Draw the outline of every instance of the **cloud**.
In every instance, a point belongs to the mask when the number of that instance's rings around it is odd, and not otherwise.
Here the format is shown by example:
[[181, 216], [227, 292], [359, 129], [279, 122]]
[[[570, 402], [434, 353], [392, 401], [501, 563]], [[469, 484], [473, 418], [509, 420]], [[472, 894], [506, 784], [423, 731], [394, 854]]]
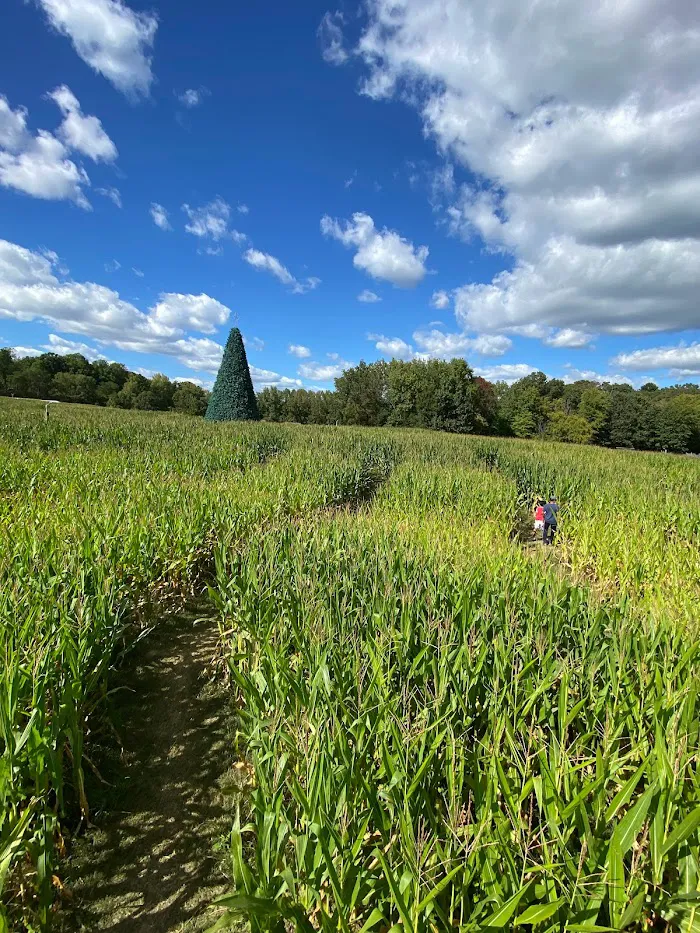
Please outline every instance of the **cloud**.
[[194, 295], [190, 294], [164, 293], [157, 304], [149, 312], [149, 321], [156, 330], [167, 332], [191, 329], [207, 334], [213, 333], [228, 321], [231, 309], [206, 294]]
[[132, 267], [132, 272], [133, 270], [134, 274], [140, 278], [143, 278], [146, 274], [141, 270], [135, 267]]
[[15, 153], [0, 150], [0, 184], [41, 199], [50, 200], [72, 200], [84, 209], [91, 210], [90, 205], [82, 190], [82, 185], [89, 185], [89, 178], [86, 171], [67, 158], [68, 152], [63, 144], [50, 133], [40, 130], [37, 135], [30, 140], [23, 152]]
[[172, 228], [168, 216], [167, 210], [161, 205], [153, 201], [150, 206], [150, 213], [154, 223], [162, 230], [171, 230]]
[[334, 12], [326, 12], [323, 17], [318, 28], [317, 33], [321, 47], [322, 58], [330, 64], [342, 65], [350, 58], [344, 47], [342, 27], [344, 23], [344, 15], [339, 11]]
[[52, 285], [57, 282], [53, 269], [58, 261], [58, 256], [52, 251], [46, 251], [40, 254], [5, 240], [0, 239], [0, 280], [5, 286]]
[[349, 178], [344, 181], [344, 187], [347, 189], [351, 187], [355, 181], [357, 177], [357, 170], [355, 170]]
[[302, 363], [298, 369], [298, 374], [304, 378], [312, 381], [323, 382], [328, 382], [340, 377], [345, 370], [355, 365], [340, 358], [338, 354], [326, 354], [333, 361], [329, 364], [326, 364], [312, 361], [307, 363]]
[[95, 161], [113, 162], [118, 154], [116, 146], [104, 130], [100, 120], [94, 116], [87, 116], [83, 114], [78, 100], [66, 85], [61, 85], [47, 95], [54, 101], [64, 115], [64, 119], [57, 132], [58, 135], [69, 149], [80, 152]]
[[370, 333], [367, 338], [374, 342], [377, 350], [386, 358], [402, 360], [407, 361], [413, 359], [414, 353], [413, 347], [402, 339], [397, 337], [390, 338], [380, 334], [374, 334]]
[[210, 202], [199, 208], [193, 208], [188, 204], [183, 204], [182, 208], [189, 220], [185, 227], [186, 231], [201, 238], [210, 238], [216, 241], [226, 238], [230, 238], [238, 244], [245, 242], [247, 238], [245, 234], [228, 227], [231, 211], [230, 205], [222, 198], [218, 196]]
[[105, 359], [105, 355], [97, 349], [82, 342], [68, 340], [55, 334], [49, 334], [48, 343], [42, 347], [42, 351], [55, 353], [59, 355], [80, 354], [93, 363], [96, 359]]
[[150, 55], [158, 25], [157, 17], [153, 13], [136, 12], [120, 0], [38, 0], [54, 29], [71, 40], [76, 52], [91, 68], [105, 77], [119, 90], [130, 95], [139, 94], [148, 95], [153, 79]]
[[230, 207], [222, 198], [218, 197], [201, 208], [192, 208], [187, 204], [182, 204], [182, 209], [190, 220], [185, 227], [186, 231], [199, 237], [210, 237], [215, 240], [219, 240], [227, 234], [228, 222], [230, 215]]
[[700, 288], [700, 239], [670, 243], [659, 240], [649, 240], [630, 246], [604, 249], [567, 240], [550, 240], [535, 262], [521, 262], [511, 271], [503, 271], [488, 285], [469, 284], [456, 291], [456, 315], [462, 326], [479, 331], [504, 329], [525, 325], [559, 327], [582, 331], [593, 330], [616, 334], [636, 334], [693, 327], [697, 322], [697, 293]]
[[265, 348], [265, 343], [262, 339], [258, 337], [253, 337], [249, 338], [245, 337], [244, 340], [246, 347], [249, 347], [253, 350], [257, 351], [261, 351]]
[[291, 288], [293, 294], [302, 294], [315, 289], [322, 281], [316, 277], [307, 277], [304, 282], [298, 281], [280, 261], [272, 255], [250, 247], [243, 255], [243, 259], [250, 265], [259, 270], [265, 271], [273, 275], [283, 284]]
[[612, 358], [611, 363], [623, 369], [638, 371], [646, 371], [664, 369], [669, 370], [671, 375], [680, 376], [689, 376], [700, 375], [700, 342], [694, 342], [688, 345], [682, 343], [676, 346], [657, 347], [637, 350], [627, 353], [622, 353]]
[[176, 95], [179, 102], [185, 107], [189, 109], [195, 108], [201, 104], [204, 98], [208, 96], [210, 93], [207, 88], [201, 87], [198, 89], [188, 89]]
[[171, 381], [178, 384], [185, 383], [191, 383], [199, 387], [209, 391], [213, 388], [214, 380], [202, 379], [190, 376], [185, 376], [183, 377], [173, 377]]
[[295, 279], [286, 267], [275, 257], [256, 249], [250, 248], [245, 252], [243, 257], [246, 262], [257, 269], [269, 272], [285, 285], [290, 286], [294, 284]]
[[476, 375], [493, 382], [499, 381], [503, 381], [510, 384], [523, 378], [533, 372], [537, 372], [537, 367], [530, 366], [529, 364], [520, 363], [516, 364], [501, 364], [489, 367], [474, 367], [473, 371]]
[[292, 389], [301, 388], [303, 384], [301, 380], [284, 376], [272, 371], [261, 369], [254, 366], [250, 366], [250, 370], [253, 383], [257, 389], [268, 387], [273, 387], [281, 389], [290, 388]]
[[485, 284], [466, 285], [457, 293], [457, 318], [466, 328], [491, 332], [537, 323], [564, 331], [635, 334], [686, 329], [697, 324], [697, 296], [700, 283], [700, 169], [696, 156], [700, 142], [700, 23], [697, 6], [656, 0], [631, 0], [623, 4], [564, 0], [554, 5], [528, 0], [495, 0], [491, 4], [435, 3], [424, 0], [371, 0], [367, 25], [356, 49], [368, 71], [361, 91], [373, 99], [400, 98], [418, 109], [426, 131], [441, 154], [467, 168], [476, 180], [453, 193], [447, 218], [454, 233], [468, 239], [481, 238], [489, 249], [507, 253], [509, 269]]
[[509, 338], [503, 335], [490, 335], [486, 334], [473, 337], [460, 333], [447, 333], [435, 329], [428, 331], [416, 331], [412, 336], [419, 349], [419, 354], [424, 358], [450, 359], [476, 353], [485, 356], [501, 356], [511, 348], [512, 342]]
[[299, 358], [307, 358], [311, 356], [311, 351], [309, 348], [302, 345], [290, 344], [288, 347], [288, 353]]
[[246, 204], [242, 203], [237, 205], [237, 211], [243, 215], [247, 215], [249, 212], [249, 208]]
[[592, 334], [569, 328], [565, 328], [553, 332], [548, 336], [543, 338], [546, 344], [553, 347], [564, 348], [580, 348], [588, 346], [591, 342], [593, 338]]
[[114, 259], [104, 265], [105, 271], [109, 272], [113, 272], [117, 271], [121, 268], [121, 264], [118, 260]]
[[16, 346], [12, 348], [13, 356], [18, 359], [29, 357], [36, 357], [47, 351], [42, 349], [29, 347]]
[[121, 192], [115, 187], [106, 188], [100, 187], [95, 189], [97, 193], [109, 198], [118, 208], [122, 208]]
[[4, 95], [0, 95], [0, 148], [6, 149], [10, 151], [18, 151], [25, 147], [30, 135], [27, 130], [27, 108], [20, 107], [15, 110], [11, 108], [7, 99]]
[[374, 303], [379, 302], [383, 299], [371, 290], [365, 289], [357, 296], [357, 300], [364, 303]]
[[623, 375], [617, 374], [602, 374], [592, 370], [583, 370], [573, 367], [569, 364], [566, 364], [567, 373], [563, 376], [563, 381], [568, 384], [578, 381], [587, 381], [601, 383], [607, 382], [609, 383], [634, 385], [633, 380]]
[[347, 247], [357, 247], [353, 262], [355, 267], [364, 271], [374, 278], [389, 281], [400, 288], [412, 288], [421, 282], [426, 273], [425, 264], [429, 251], [427, 246], [416, 247], [397, 233], [384, 228], [381, 232], [376, 229], [372, 217], [364, 213], [354, 213], [351, 221], [346, 221], [343, 225], [328, 216], [324, 216], [321, 221], [321, 230], [323, 234], [335, 238]]
[[77, 151], [97, 161], [113, 161], [117, 155], [116, 147], [96, 117], [83, 115], [78, 100], [64, 84], [49, 94], [49, 98], [55, 101], [65, 116], [55, 135], [43, 129], [32, 135], [27, 127], [27, 112], [25, 108], [12, 109], [6, 98], [0, 95], [0, 185], [46, 200], [71, 200], [87, 211], [91, 208], [82, 188], [91, 184], [87, 172], [69, 158], [71, 151]]
[[388, 356], [405, 360], [417, 359], [422, 360], [435, 359], [448, 360], [470, 356], [476, 354], [483, 356], [501, 356], [511, 348], [512, 342], [508, 337], [501, 335], [481, 335], [473, 337], [460, 333], [447, 333], [435, 329], [428, 331], [417, 330], [412, 334], [416, 349], [400, 337], [388, 337], [378, 334], [368, 334], [368, 339], [373, 340], [378, 351]]
[[430, 303], [432, 307], [438, 310], [443, 310], [450, 306], [450, 298], [447, 292], [443, 290], [438, 290], [433, 293]]
[[216, 373], [221, 357], [222, 347], [210, 338], [191, 336], [187, 331], [211, 334], [226, 323], [231, 310], [211, 296], [173, 293], [162, 293], [155, 304], [145, 312], [121, 298], [116, 291], [92, 282], [60, 281], [55, 273], [57, 257], [33, 252], [8, 241], [0, 240], [0, 318], [24, 321], [40, 320], [67, 333], [89, 338], [99, 343], [131, 352], [158, 353], [174, 357], [190, 368]]

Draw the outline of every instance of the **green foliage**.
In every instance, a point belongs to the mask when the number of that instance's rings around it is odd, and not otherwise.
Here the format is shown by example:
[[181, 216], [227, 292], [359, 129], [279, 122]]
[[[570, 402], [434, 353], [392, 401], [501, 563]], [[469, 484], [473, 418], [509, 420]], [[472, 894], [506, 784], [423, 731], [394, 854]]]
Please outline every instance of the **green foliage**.
[[342, 414], [343, 423], [352, 425], [371, 426], [380, 426], [386, 423], [388, 411], [386, 379], [387, 375], [387, 364], [383, 361], [370, 365], [362, 362], [356, 367], [349, 368], [336, 381], [336, 391], [338, 395], [338, 404]]
[[207, 399], [207, 393], [198, 386], [193, 383], [186, 381], [178, 383], [172, 395], [172, 409], [177, 412], [197, 416], [202, 416], [206, 413]]
[[[235, 892], [223, 903], [232, 916], [249, 915], [252, 929], [352, 929], [473, 930], [539, 923], [546, 929], [640, 926], [658, 916], [688, 931], [700, 854], [697, 757], [700, 740], [697, 541], [700, 534], [700, 470], [691, 459], [420, 431], [187, 422], [177, 415], [60, 405], [45, 424], [42, 404], [3, 399], [0, 406], [0, 886], [9, 930], [45, 927], [52, 913], [53, 875], [63, 876], [57, 846], [91, 811], [84, 775], [125, 638], [157, 620], [161, 595], [211, 592], [221, 612], [223, 645], [241, 717], [235, 752], [253, 775], [237, 791], [230, 850]], [[522, 504], [556, 491], [562, 506], [558, 549], [526, 552], [510, 539]]]
[[[695, 761], [700, 735], [698, 640], [686, 637], [694, 627], [692, 602], [651, 571], [659, 556], [654, 528], [670, 519], [674, 494], [657, 486], [658, 479], [692, 486], [685, 499], [695, 518], [681, 533], [688, 547], [700, 518], [700, 477], [694, 463], [516, 442], [429, 440], [417, 432], [407, 436], [404, 457], [378, 492], [369, 511], [270, 527], [249, 550], [221, 551], [214, 592], [230, 642], [230, 674], [237, 692], [249, 775], [239, 788], [231, 841], [234, 891], [218, 902], [227, 912], [218, 929], [245, 916], [253, 931], [510, 929], [597, 930], [645, 929], [662, 918], [690, 932], [698, 880], [700, 793]], [[565, 504], [562, 565], [535, 559], [511, 544], [507, 530], [522, 483], [537, 489], [557, 488]], [[610, 594], [564, 578], [569, 560]]]
[[591, 387], [583, 390], [581, 394], [577, 413], [587, 421], [591, 429], [591, 439], [598, 443], [603, 443], [606, 439], [612, 401], [611, 394], [597, 387]]
[[548, 436], [553, 440], [569, 443], [586, 444], [591, 442], [593, 435], [593, 428], [590, 422], [580, 414], [567, 414], [562, 411], [554, 411], [550, 416], [547, 431]]
[[232, 328], [225, 347], [222, 361], [208, 405], [205, 417], [210, 421], [235, 421], [258, 420], [259, 416], [257, 402], [251, 378], [242, 336], [239, 328]]
[[24, 398], [36, 398], [130, 409], [165, 411], [176, 410], [194, 414], [203, 414], [206, 409], [207, 393], [190, 383], [191, 389], [179, 394], [177, 405], [175, 401], [178, 385], [165, 376], [158, 373], [149, 379], [138, 373], [131, 373], [121, 364], [98, 360], [92, 363], [80, 354], [60, 355], [48, 352], [39, 356], [15, 359], [11, 349], [3, 348], [0, 352], [0, 394]]

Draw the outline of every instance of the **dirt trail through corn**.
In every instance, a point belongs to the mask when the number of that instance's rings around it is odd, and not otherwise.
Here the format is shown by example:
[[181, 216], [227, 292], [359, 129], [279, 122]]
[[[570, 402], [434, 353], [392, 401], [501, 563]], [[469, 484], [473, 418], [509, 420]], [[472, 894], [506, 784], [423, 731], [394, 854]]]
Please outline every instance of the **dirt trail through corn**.
[[94, 816], [95, 827], [76, 845], [68, 878], [72, 905], [65, 911], [61, 928], [69, 931], [108, 931], [115, 933], [190, 933], [206, 929], [216, 918], [216, 913], [207, 909], [211, 900], [226, 889], [226, 879], [214, 849], [219, 838], [230, 826], [224, 796], [219, 789], [231, 764], [230, 711], [224, 691], [211, 683], [211, 663], [216, 650], [218, 631], [215, 621], [196, 622], [193, 615], [181, 615], [161, 624], [135, 649], [117, 706], [117, 727], [122, 743], [116, 787], [110, 794], [107, 811]]

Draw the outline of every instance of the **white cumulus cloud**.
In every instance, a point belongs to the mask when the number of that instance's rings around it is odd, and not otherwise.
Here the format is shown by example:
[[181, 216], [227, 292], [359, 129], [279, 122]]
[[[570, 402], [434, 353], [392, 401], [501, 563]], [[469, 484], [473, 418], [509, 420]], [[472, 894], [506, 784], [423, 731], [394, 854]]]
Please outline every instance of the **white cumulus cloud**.
[[351, 220], [342, 224], [326, 215], [321, 219], [321, 230], [325, 235], [335, 238], [347, 247], [356, 248], [353, 264], [374, 278], [388, 281], [401, 288], [413, 288], [421, 282], [426, 273], [425, 263], [429, 253], [428, 246], [415, 246], [396, 232], [387, 229], [377, 230], [372, 217], [364, 213], [354, 213]]
[[537, 367], [522, 363], [514, 364], [501, 364], [488, 367], [474, 367], [473, 372], [477, 375], [491, 382], [502, 381], [511, 384], [523, 378], [533, 372], [537, 372]]
[[700, 341], [687, 344], [641, 349], [626, 353], [622, 353], [613, 358], [612, 364], [624, 369], [636, 371], [647, 371], [663, 369], [669, 370], [671, 375], [680, 376], [691, 376], [700, 375]]
[[273, 387], [281, 389], [287, 388], [292, 389], [301, 388], [303, 384], [301, 380], [281, 375], [273, 371], [258, 368], [254, 366], [250, 366], [251, 377], [256, 389], [261, 389], [267, 387]]
[[443, 290], [438, 290], [433, 293], [430, 304], [434, 308], [438, 310], [443, 310], [449, 307], [450, 301], [448, 293]]
[[37, 198], [49, 200], [71, 200], [84, 209], [91, 210], [90, 205], [83, 191], [83, 187], [90, 184], [88, 174], [68, 158], [68, 151], [61, 141], [47, 131], [39, 130], [36, 136], [30, 139], [23, 150], [15, 153], [0, 149], [0, 184]]
[[109, 80], [117, 89], [128, 94], [148, 94], [153, 80], [151, 65], [151, 52], [158, 24], [157, 17], [151, 13], [134, 11], [121, 0], [38, 0], [54, 29], [70, 39], [77, 53], [89, 66]]
[[82, 342], [68, 340], [55, 334], [51, 333], [48, 338], [48, 344], [42, 346], [42, 350], [46, 352], [52, 352], [59, 355], [80, 354], [92, 362], [98, 359], [105, 359], [104, 354], [96, 348]]
[[401, 338], [395, 337], [391, 338], [380, 334], [374, 334], [370, 333], [367, 338], [374, 342], [377, 350], [386, 358], [408, 361], [413, 359], [414, 353], [413, 347]]
[[452, 193], [447, 217], [454, 231], [465, 238], [481, 237], [489, 248], [510, 254], [509, 268], [488, 283], [464, 285], [455, 298], [458, 319], [466, 329], [491, 332], [538, 324], [561, 332], [635, 334], [687, 329], [697, 324], [697, 296], [700, 285], [700, 166], [696, 157], [700, 141], [700, 7], [696, 4], [646, 0], [540, 3], [535, 0], [494, 0], [490, 3], [423, 0], [369, 0], [367, 24], [356, 50], [368, 69], [362, 92], [375, 99], [397, 97], [415, 107], [440, 153], [469, 169], [477, 180]]
[[307, 358], [311, 356], [311, 349], [303, 345], [293, 344], [288, 345], [288, 353], [300, 359]]
[[42, 321], [65, 333], [89, 338], [98, 343], [131, 352], [156, 353], [174, 357], [190, 368], [215, 373], [221, 358], [222, 347], [210, 338], [194, 336], [187, 331], [210, 334], [227, 322], [231, 310], [211, 296], [163, 293], [152, 307], [144, 312], [120, 297], [117, 291], [93, 282], [60, 281], [56, 273], [57, 256], [51, 252], [37, 253], [5, 240], [0, 240], [0, 318], [24, 321]]
[[602, 374], [593, 370], [582, 370], [566, 364], [566, 372], [563, 377], [563, 381], [568, 384], [581, 380], [599, 383], [609, 383], [633, 385], [633, 380], [626, 376], [619, 374], [612, 373]]
[[91, 184], [85, 168], [77, 165], [69, 156], [74, 150], [97, 161], [113, 162], [117, 155], [116, 147], [103, 128], [99, 119], [82, 113], [79, 102], [67, 86], [63, 85], [48, 95], [60, 108], [65, 118], [54, 134], [41, 128], [34, 136], [27, 128], [27, 109], [20, 107], [13, 110], [6, 98], [0, 95], [0, 185], [46, 200], [71, 200], [86, 210], [92, 209], [83, 189]]
[[463, 333], [447, 333], [434, 328], [428, 331], [418, 330], [412, 334], [415, 347], [398, 337], [388, 337], [378, 334], [369, 334], [368, 339], [375, 341], [376, 349], [385, 355], [404, 360], [417, 359], [425, 360], [432, 359], [450, 360], [456, 358], [470, 357], [475, 354], [482, 356], [501, 356], [511, 348], [513, 342], [505, 335], [491, 335], [487, 334], [471, 337]]
[[586, 332], [564, 327], [563, 329], [555, 330], [550, 334], [543, 338], [546, 344], [553, 347], [564, 348], [581, 348], [590, 345], [594, 335]]
[[302, 377], [311, 381], [324, 382], [329, 382], [340, 377], [345, 370], [354, 364], [338, 358], [336, 361], [329, 363], [310, 362], [301, 364], [298, 369], [298, 374]]
[[512, 345], [512, 341], [504, 335], [493, 335], [485, 334], [474, 337], [461, 333], [446, 333], [436, 329], [428, 331], [416, 331], [412, 336], [423, 358], [449, 359], [476, 354], [487, 356], [502, 356]]
[[95, 161], [113, 162], [118, 154], [116, 146], [105, 131], [98, 117], [83, 114], [78, 100], [66, 85], [61, 85], [48, 95], [57, 105], [65, 117], [57, 132], [68, 148], [80, 152]]
[[185, 227], [186, 231], [198, 237], [211, 237], [214, 241], [219, 240], [228, 234], [228, 223], [230, 216], [230, 205], [220, 197], [216, 198], [200, 208], [193, 208], [188, 204], [183, 204], [182, 209], [189, 219]]
[[357, 296], [357, 300], [363, 303], [376, 303], [382, 301], [381, 297], [371, 290], [365, 289]]

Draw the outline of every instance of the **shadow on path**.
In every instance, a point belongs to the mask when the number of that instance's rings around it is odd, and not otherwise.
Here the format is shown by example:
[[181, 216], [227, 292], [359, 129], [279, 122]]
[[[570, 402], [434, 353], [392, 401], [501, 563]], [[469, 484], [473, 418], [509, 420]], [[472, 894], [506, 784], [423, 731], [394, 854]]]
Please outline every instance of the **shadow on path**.
[[135, 650], [118, 704], [117, 725], [123, 746], [117, 790], [111, 794], [108, 811], [95, 817], [96, 827], [76, 844], [69, 871], [73, 907], [65, 914], [61, 928], [66, 931], [107, 931], [111, 933], [164, 933], [205, 930], [217, 917], [206, 908], [212, 899], [226, 889], [226, 879], [213, 847], [230, 826], [225, 800], [218, 787], [230, 766], [230, 710], [224, 690], [209, 679], [219, 633], [215, 620], [196, 621], [193, 614], [181, 614], [161, 623]]

